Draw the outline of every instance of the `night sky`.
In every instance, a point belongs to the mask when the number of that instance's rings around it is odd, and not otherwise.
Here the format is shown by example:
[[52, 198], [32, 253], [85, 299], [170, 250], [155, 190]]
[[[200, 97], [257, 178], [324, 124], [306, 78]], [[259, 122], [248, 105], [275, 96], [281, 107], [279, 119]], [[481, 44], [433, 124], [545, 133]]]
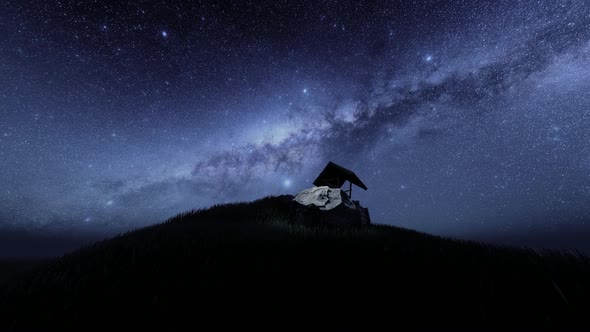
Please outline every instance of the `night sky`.
[[352, 196], [370, 209], [372, 222], [405, 227], [434, 234], [512, 244], [557, 247], [583, 247], [590, 239], [590, 4], [586, 1], [171, 1], [57, 1], [3, 0], [0, 9], [0, 232], [27, 231], [78, 236], [111, 234], [159, 222], [180, 212], [226, 202], [252, 200], [268, 195], [291, 194], [312, 186], [313, 179], [330, 160], [355, 171], [370, 190], [355, 190]]

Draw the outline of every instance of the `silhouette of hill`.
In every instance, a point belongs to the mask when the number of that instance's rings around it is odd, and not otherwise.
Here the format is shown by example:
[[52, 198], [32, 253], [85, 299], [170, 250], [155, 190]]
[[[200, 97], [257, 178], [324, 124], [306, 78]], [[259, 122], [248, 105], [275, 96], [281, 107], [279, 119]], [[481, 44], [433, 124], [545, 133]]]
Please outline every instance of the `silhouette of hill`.
[[50, 259], [42, 258], [34, 259], [28, 258], [26, 259], [21, 258], [17, 259], [8, 259], [0, 260], [0, 283], [6, 280], [9, 280], [27, 272], [32, 270], [37, 269], [44, 264], [50, 262]]
[[308, 220], [299, 220], [293, 208], [292, 196], [266, 197], [253, 202], [221, 205], [176, 216], [163, 223], [127, 233], [71, 253], [19, 278], [4, 282], [0, 288], [0, 330], [41, 330], [160, 329], [245, 327], [280, 329], [301, 328], [390, 329], [492, 330], [541, 329], [567, 330], [588, 328], [587, 314], [590, 303], [590, 267], [588, 258], [580, 254], [553, 251], [540, 253], [532, 251], [443, 238], [391, 226], [338, 227], [313, 224]]

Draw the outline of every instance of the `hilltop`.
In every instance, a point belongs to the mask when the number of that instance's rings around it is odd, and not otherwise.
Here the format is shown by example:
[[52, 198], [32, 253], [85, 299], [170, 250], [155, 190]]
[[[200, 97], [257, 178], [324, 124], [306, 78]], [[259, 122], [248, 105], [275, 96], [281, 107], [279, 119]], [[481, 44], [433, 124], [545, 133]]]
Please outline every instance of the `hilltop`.
[[590, 261], [584, 255], [561, 252], [538, 252], [438, 237], [397, 227], [378, 225], [339, 227], [314, 224], [298, 218], [293, 209], [292, 195], [266, 198], [249, 203], [227, 204], [181, 214], [162, 223], [105, 240], [52, 261], [38, 270], [0, 285], [0, 330], [24, 330], [173, 329], [181, 327], [230, 326], [287, 329], [295, 326], [314, 327], [349, 327], [358, 324], [364, 328], [387, 326], [398, 329], [434, 328], [439, 329], [511, 330], [518, 329], [577, 329], [589, 325], [585, 314], [590, 305]]

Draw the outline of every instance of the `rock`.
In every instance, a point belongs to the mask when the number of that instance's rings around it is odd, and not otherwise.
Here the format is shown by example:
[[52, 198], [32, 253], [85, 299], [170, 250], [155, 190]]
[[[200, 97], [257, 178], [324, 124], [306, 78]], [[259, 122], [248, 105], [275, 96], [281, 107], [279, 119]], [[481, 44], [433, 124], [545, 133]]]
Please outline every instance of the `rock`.
[[303, 205], [315, 205], [321, 210], [331, 210], [342, 204], [343, 204], [350, 208], [354, 208], [354, 206], [346, 194], [340, 188], [331, 188], [327, 186], [322, 186], [318, 187], [315, 187], [303, 190], [293, 199]]
[[298, 210], [297, 214], [300, 220], [305, 223], [340, 225], [357, 225], [370, 224], [370, 219], [367, 208], [363, 208], [358, 201], [352, 201], [346, 193], [339, 188], [331, 188], [327, 186], [308, 188], [300, 192], [293, 200], [301, 204], [301, 208]]

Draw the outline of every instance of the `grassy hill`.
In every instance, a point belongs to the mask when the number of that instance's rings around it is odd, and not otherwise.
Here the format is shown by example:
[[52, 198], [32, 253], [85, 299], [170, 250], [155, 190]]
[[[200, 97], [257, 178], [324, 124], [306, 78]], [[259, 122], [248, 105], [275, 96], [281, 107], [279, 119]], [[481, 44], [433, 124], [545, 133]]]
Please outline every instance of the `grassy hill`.
[[587, 257], [563, 252], [535, 252], [442, 238], [395, 227], [374, 225], [366, 227], [328, 227], [299, 220], [293, 209], [292, 195], [266, 198], [254, 202], [223, 205], [179, 215], [163, 223], [131, 232], [90, 246], [56, 260], [39, 270], [0, 285], [0, 330], [59, 330], [140, 329], [176, 330], [183, 326], [193, 329], [208, 327], [250, 327], [280, 329], [296, 328], [376, 328], [383, 326], [390, 330], [421, 329], [425, 328], [485, 330], [546, 329], [562, 330], [583, 329], [590, 327], [590, 262]]

